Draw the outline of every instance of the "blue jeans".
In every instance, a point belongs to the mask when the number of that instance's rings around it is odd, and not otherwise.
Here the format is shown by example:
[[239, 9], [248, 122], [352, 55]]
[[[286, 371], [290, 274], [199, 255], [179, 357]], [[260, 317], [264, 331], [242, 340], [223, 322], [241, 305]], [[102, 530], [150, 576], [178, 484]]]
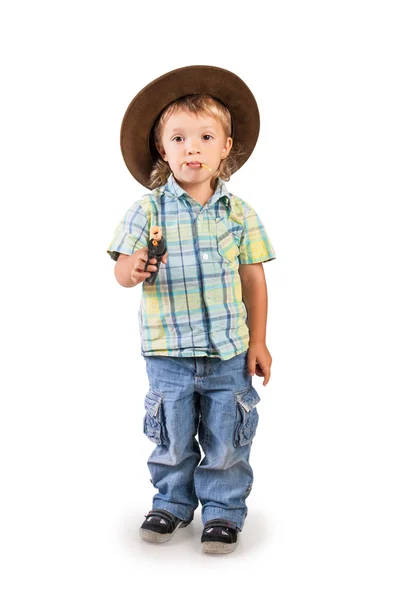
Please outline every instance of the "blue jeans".
[[[249, 462], [249, 454], [258, 423], [258, 415], [256, 405], [260, 399], [247, 370], [247, 350], [225, 361], [215, 357], [194, 357], [144, 356], [150, 388], [145, 398], [144, 432], [156, 445], [148, 461], [152, 484], [159, 492], [153, 497], [153, 507], [166, 510], [183, 520], [191, 521], [200, 500], [202, 506], [202, 518], [203, 524], [212, 519], [221, 518], [231, 521], [241, 532], [247, 514], [246, 499], [252, 488], [253, 472]], [[197, 434], [204, 453], [202, 462], [199, 443], [196, 439]]]

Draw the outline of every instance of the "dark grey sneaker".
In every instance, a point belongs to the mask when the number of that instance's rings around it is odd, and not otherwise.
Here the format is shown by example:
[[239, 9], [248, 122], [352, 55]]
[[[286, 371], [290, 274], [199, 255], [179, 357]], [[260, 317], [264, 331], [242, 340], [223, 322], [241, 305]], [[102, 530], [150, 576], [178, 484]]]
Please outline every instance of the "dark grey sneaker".
[[207, 522], [204, 527], [201, 542], [202, 550], [207, 553], [219, 554], [230, 553], [236, 549], [238, 542], [238, 532], [236, 523], [223, 519], [214, 519]]
[[177, 530], [177, 529], [186, 527], [192, 521], [184, 521], [172, 514], [162, 509], [153, 509], [145, 517], [145, 521], [143, 522], [139, 531], [141, 538], [147, 541], [158, 543], [168, 541]]

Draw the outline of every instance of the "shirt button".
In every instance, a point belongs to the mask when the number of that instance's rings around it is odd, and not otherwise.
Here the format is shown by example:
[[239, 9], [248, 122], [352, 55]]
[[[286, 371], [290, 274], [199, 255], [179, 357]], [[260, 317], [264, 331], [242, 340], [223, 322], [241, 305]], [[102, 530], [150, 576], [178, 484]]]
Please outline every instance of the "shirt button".
[[207, 253], [203, 253], [202, 257], [203, 257], [204, 260], [207, 260], [208, 258], [208, 254]]

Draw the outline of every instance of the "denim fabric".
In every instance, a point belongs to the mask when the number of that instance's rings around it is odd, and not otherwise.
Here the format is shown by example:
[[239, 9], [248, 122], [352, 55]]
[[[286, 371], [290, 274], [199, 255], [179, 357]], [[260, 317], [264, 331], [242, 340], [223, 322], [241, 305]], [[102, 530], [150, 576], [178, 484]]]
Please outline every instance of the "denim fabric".
[[[248, 371], [247, 350], [228, 360], [222, 360], [217, 357], [192, 357], [144, 356], [149, 382], [149, 390], [145, 398], [144, 432], [156, 445], [148, 461], [152, 484], [159, 492], [153, 497], [153, 508], [165, 509], [183, 520], [192, 520], [194, 511], [201, 501], [203, 524], [212, 519], [223, 518], [235, 523], [238, 530], [242, 529], [247, 514], [246, 499], [252, 488], [253, 472], [249, 462], [249, 454], [258, 423], [258, 414], [256, 406], [260, 399]], [[200, 444], [204, 454], [201, 461]]]

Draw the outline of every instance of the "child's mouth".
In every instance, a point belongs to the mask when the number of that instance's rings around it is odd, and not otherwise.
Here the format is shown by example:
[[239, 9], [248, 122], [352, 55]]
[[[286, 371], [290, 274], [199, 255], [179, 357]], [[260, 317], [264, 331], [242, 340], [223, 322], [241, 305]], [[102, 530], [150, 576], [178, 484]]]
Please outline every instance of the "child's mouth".
[[182, 167], [189, 166], [187, 167], [194, 168], [202, 168], [202, 167], [208, 170], [209, 171], [211, 171], [211, 168], [206, 165], [205, 163], [195, 162], [184, 162], [182, 165]]

